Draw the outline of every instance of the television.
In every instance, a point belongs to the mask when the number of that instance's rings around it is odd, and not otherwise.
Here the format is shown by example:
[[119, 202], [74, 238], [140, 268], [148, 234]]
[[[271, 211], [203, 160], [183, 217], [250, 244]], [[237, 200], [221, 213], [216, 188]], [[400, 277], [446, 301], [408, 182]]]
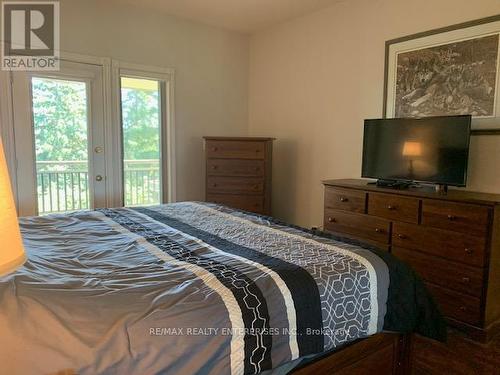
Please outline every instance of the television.
[[363, 156], [362, 167], [362, 177], [393, 181], [420, 182], [454, 186], [466, 186], [471, 124], [471, 115], [462, 115], [458, 116], [446, 116], [422, 118], [365, 119], [364, 128]]

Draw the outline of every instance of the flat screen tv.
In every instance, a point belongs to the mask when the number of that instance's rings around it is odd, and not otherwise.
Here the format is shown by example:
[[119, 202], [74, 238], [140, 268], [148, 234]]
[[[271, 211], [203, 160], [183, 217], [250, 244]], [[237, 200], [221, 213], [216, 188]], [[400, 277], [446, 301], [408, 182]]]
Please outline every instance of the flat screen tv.
[[415, 119], [405, 118], [365, 120], [362, 172], [362, 177], [396, 181], [413, 181], [455, 186], [466, 186], [471, 124], [471, 115], [449, 116]]

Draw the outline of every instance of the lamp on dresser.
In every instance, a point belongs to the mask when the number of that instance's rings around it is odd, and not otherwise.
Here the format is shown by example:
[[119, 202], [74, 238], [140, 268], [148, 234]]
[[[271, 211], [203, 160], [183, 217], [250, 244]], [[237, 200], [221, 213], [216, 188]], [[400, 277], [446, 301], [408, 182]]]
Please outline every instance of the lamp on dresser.
[[209, 137], [204, 137], [205, 143], [206, 173], [206, 201], [226, 205], [230, 207], [267, 215], [271, 215], [271, 195], [272, 149], [274, 138], [252, 137]]

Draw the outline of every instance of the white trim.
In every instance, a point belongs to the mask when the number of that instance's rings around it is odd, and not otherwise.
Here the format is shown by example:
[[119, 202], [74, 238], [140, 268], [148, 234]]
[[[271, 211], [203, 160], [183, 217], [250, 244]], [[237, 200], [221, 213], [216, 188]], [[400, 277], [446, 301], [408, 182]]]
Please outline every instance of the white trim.
[[104, 164], [106, 180], [106, 190], [105, 194], [106, 204], [107, 207], [113, 206], [113, 200], [117, 182], [115, 179], [109, 177], [114, 169], [114, 165], [112, 163], [112, 157], [115, 153], [114, 142], [115, 136], [112, 131], [113, 108], [112, 107], [112, 74], [111, 67], [112, 63], [111, 59], [103, 58], [101, 60], [103, 64], [102, 75], [103, 89], [102, 96], [103, 100], [104, 142], [104, 152], [105, 156]]
[[160, 80], [165, 79], [169, 79], [170, 77], [175, 75], [175, 69], [171, 68], [153, 66], [126, 62], [120, 60], [112, 59], [112, 66], [118, 68], [125, 70], [134, 71], [141, 77], [147, 74], [147, 78], [148, 77], [156, 78]]
[[92, 65], [105, 66], [111, 66], [112, 61], [111, 58], [80, 54], [69, 52], [61, 51], [61, 55], [60, 59], [63, 61], [75, 62]]
[[27, 109], [24, 103], [31, 103], [31, 93], [28, 72], [12, 72], [12, 82], [11, 87], [13, 119], [14, 147], [15, 152], [16, 174], [17, 181], [22, 183], [17, 183], [18, 211], [19, 216], [35, 215], [37, 210], [35, 181], [36, 177], [34, 163], [35, 157], [34, 142], [33, 144], [32, 109], [30, 104]]
[[211, 273], [200, 266], [179, 260], [169, 255], [157, 247], [150, 243], [143, 237], [130, 231], [98, 211], [91, 212], [96, 216], [115, 230], [135, 240], [138, 245], [146, 250], [152, 255], [172, 266], [177, 266], [182, 268], [198, 277], [209, 288], [219, 295], [225, 306], [228, 312], [232, 330], [230, 355], [231, 375], [238, 375], [244, 373], [245, 346], [244, 339], [245, 326], [243, 321], [241, 309], [232, 291], [226, 287]]

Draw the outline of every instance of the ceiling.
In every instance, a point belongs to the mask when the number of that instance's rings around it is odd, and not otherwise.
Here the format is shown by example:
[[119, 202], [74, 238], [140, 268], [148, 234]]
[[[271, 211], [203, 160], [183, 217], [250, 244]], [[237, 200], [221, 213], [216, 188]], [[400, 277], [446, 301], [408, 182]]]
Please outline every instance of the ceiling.
[[[289, 19], [303, 15], [325, 7], [342, 0], [140, 0], [140, 6], [167, 13], [178, 17], [244, 33], [253, 33]], [[139, 4], [138, 0], [120, 0], [134, 4]]]

